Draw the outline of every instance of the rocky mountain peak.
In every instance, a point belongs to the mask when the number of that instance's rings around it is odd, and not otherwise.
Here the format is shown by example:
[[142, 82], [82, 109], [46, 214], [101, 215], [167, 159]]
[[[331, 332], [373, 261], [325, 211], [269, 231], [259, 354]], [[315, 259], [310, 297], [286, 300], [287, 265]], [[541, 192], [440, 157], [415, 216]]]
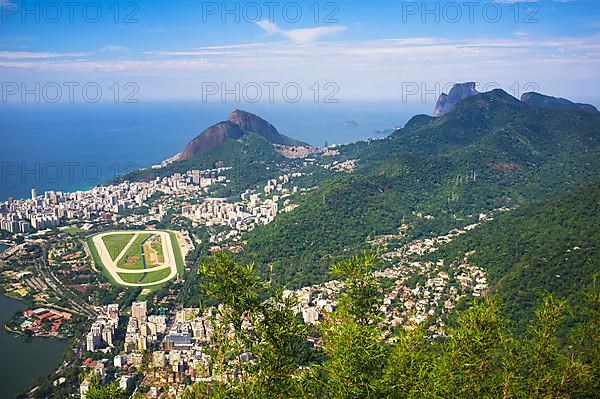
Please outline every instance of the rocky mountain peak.
[[257, 133], [264, 137], [269, 141], [276, 144], [282, 144], [281, 136], [278, 131], [273, 125], [262, 118], [256, 115], [246, 111], [237, 109], [230, 113], [228, 120], [229, 121], [236, 124], [244, 131]]
[[476, 82], [467, 82], [465, 83], [459, 83], [454, 85], [451, 89], [448, 94], [442, 93], [437, 101], [433, 115], [436, 117], [442, 116], [450, 112], [460, 101], [480, 93], [476, 89]]
[[197, 137], [188, 143], [178, 159], [185, 160], [193, 157], [212, 148], [223, 145], [226, 139], [240, 139], [244, 134], [238, 125], [230, 121], [224, 121], [210, 127]]
[[185, 160], [196, 156], [209, 150], [223, 145], [227, 139], [238, 140], [251, 133], [258, 134], [272, 144], [276, 144], [289, 146], [298, 145], [308, 145], [281, 134], [278, 131], [273, 125], [262, 118], [256, 115], [246, 111], [235, 109], [229, 116], [227, 120], [212, 126], [188, 143], [184, 150], [178, 157], [179, 160]]

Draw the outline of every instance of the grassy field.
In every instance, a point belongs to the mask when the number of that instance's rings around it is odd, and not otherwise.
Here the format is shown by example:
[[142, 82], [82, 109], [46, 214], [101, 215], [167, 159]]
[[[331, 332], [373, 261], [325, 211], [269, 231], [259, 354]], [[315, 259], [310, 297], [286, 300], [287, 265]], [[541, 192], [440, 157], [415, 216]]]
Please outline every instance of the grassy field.
[[107, 278], [110, 283], [114, 285], [118, 285], [118, 284], [113, 277], [104, 266], [101, 260], [96, 247], [93, 241], [93, 237], [88, 237], [86, 241], [89, 249], [91, 253], [96, 268], [102, 272], [103, 276]]
[[142, 257], [142, 250], [141, 250], [143, 243], [153, 234], [147, 233], [143, 233], [138, 235], [138, 236], [122, 258], [120, 260], [117, 265], [118, 267], [126, 269], [144, 269], [144, 265]]
[[177, 266], [178, 274], [181, 278], [184, 274], [185, 270], [185, 264], [177, 238], [176, 233], [172, 232], [173, 231], [168, 231], [169, 235], [170, 235], [171, 241], [173, 244], [174, 253]]
[[170, 272], [170, 269], [164, 269], [159, 271], [148, 273], [139, 273], [131, 274], [119, 273], [119, 275], [125, 282], [132, 283], [150, 283], [157, 282], [169, 276]]
[[69, 228], [61, 229], [61, 231], [73, 236], [78, 236], [81, 232], [85, 231], [81, 229], [76, 227], [67, 227]]
[[133, 234], [116, 234], [108, 236], [102, 238], [103, 241], [112, 259], [115, 260], [133, 236]]

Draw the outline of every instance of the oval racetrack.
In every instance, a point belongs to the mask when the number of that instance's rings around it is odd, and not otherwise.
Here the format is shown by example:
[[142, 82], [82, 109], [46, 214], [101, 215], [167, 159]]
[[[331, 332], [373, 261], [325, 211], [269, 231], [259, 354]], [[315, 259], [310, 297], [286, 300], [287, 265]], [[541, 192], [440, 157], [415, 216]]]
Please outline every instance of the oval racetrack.
[[[119, 285], [131, 287], [144, 287], [158, 285], [169, 281], [177, 276], [177, 265], [173, 248], [173, 245], [178, 245], [177, 241], [173, 244], [170, 234], [164, 231], [150, 230], [145, 230], [141, 231], [118, 231], [101, 233], [93, 237], [92, 240], [103, 265], [110, 274]], [[140, 234], [152, 234], [160, 236], [164, 258], [164, 264], [158, 266], [146, 269], [128, 269], [117, 266], [119, 263], [135, 242]], [[121, 235], [130, 234], [133, 236], [113, 261], [103, 239], [105, 237], [116, 234]], [[169, 275], [157, 281], [135, 283], [127, 282], [119, 274], [138, 274], [151, 273], [165, 270], [170, 269]]]

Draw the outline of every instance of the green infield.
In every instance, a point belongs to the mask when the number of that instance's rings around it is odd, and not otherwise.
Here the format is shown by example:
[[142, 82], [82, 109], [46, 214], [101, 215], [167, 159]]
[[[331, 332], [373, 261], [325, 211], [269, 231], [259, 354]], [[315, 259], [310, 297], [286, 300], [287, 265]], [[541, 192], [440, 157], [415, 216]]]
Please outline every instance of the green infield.
[[152, 283], [157, 283], [161, 282], [168, 277], [170, 273], [170, 269], [161, 269], [163, 270], [147, 273], [137, 273], [133, 274], [129, 273], [118, 273], [123, 280], [128, 283], [134, 284], [145, 283], [143, 284]]
[[[154, 235], [147, 233], [141, 233], [133, 240], [132, 244], [128, 247], [126, 252], [121, 256], [117, 263], [117, 267], [125, 269], [144, 269], [148, 268], [146, 264], [144, 259], [145, 255], [143, 248], [145, 241]], [[117, 260], [114, 257], [113, 260]]]
[[112, 259], [116, 260], [117, 257], [122, 251], [134, 235], [132, 234], [114, 234], [103, 237], [102, 239]]

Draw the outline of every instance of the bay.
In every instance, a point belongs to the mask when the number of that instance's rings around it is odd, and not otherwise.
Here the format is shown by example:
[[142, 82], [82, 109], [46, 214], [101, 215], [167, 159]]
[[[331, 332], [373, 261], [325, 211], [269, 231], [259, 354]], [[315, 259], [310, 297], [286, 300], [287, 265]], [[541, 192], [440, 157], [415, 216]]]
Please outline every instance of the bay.
[[135, 169], [150, 166], [170, 157], [182, 150], [186, 143], [210, 126], [226, 119], [233, 109], [241, 108], [257, 114], [275, 125], [281, 133], [313, 145], [341, 144], [363, 139], [383, 137], [386, 129], [403, 125], [417, 110], [390, 103], [290, 104], [212, 104], [185, 102], [166, 103], [114, 104], [10, 104], [0, 108], [0, 202], [10, 198], [29, 198], [34, 187], [39, 195], [48, 190], [65, 191], [85, 190]]

